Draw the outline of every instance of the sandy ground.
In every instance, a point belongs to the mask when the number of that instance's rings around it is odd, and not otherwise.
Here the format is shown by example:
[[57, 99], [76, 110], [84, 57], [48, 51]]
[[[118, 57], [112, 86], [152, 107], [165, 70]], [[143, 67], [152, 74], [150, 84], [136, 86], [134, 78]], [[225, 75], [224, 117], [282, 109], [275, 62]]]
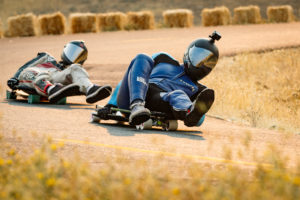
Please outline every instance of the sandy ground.
[[[68, 98], [68, 105], [53, 105], [47, 104], [31, 105], [21, 101], [6, 101], [5, 96], [6, 82], [22, 64], [34, 57], [38, 51], [47, 51], [58, 59], [65, 43], [74, 39], [80, 39], [85, 40], [89, 50], [89, 56], [85, 66], [94, 83], [116, 85], [121, 78], [132, 58], [139, 53], [151, 54], [160, 51], [168, 52], [181, 61], [183, 53], [190, 42], [199, 37], [206, 37], [215, 30], [219, 31], [224, 37], [217, 43], [221, 56], [233, 55], [241, 52], [256, 51], [295, 46], [300, 46], [300, 23], [291, 23], [289, 24], [277, 24], [238, 26], [210, 27], [196, 27], [188, 29], [164, 29], [148, 31], [116, 32], [108, 32], [96, 34], [82, 34], [58, 36], [50, 36], [23, 38], [6, 38], [0, 40], [1, 70], [0, 82], [1, 88], [0, 103], [1, 121], [4, 137], [17, 146], [20, 151], [24, 151], [29, 146], [41, 143], [38, 138], [46, 135], [52, 137], [55, 142], [61, 141], [66, 144], [64, 149], [59, 152], [66, 157], [72, 156], [74, 152], [78, 152], [81, 156], [96, 167], [103, 163], [102, 155], [113, 156], [115, 152], [122, 151], [124, 156], [134, 159], [144, 158], [148, 160], [159, 154], [167, 156], [161, 160], [172, 168], [182, 162], [182, 157], [190, 158], [198, 162], [225, 163], [223, 157], [232, 153], [232, 157], [226, 157], [238, 165], [250, 167], [257, 161], [256, 157], [263, 154], [270, 144], [278, 147], [283, 154], [290, 157], [289, 164], [293, 165], [296, 158], [300, 158], [300, 135], [288, 135], [272, 131], [242, 126], [211, 117], [207, 118], [203, 126], [199, 127], [187, 128], [181, 122], [178, 132], [166, 132], [159, 130], [138, 131], [130, 127], [117, 125], [112, 120], [101, 124], [89, 124], [90, 114], [96, 105], [86, 105], [84, 96]], [[107, 99], [97, 104], [105, 104]], [[22, 141], [17, 140], [17, 135], [21, 137]]]

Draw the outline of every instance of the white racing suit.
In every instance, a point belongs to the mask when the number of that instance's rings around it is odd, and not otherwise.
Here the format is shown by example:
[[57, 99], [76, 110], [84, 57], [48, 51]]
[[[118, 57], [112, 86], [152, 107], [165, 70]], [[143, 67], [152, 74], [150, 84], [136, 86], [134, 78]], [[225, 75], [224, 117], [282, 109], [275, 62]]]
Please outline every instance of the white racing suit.
[[20, 68], [14, 77], [18, 79], [19, 83], [18, 87], [22, 88], [25, 87], [33, 89], [40, 95], [44, 96], [48, 96], [47, 91], [48, 87], [52, 86], [54, 84], [59, 84], [66, 85], [74, 83], [80, 86], [80, 90], [76, 95], [82, 94], [86, 94], [88, 87], [93, 85], [89, 79], [88, 73], [84, 70], [80, 64], [73, 64], [65, 68], [55, 60], [52, 56], [47, 53], [38, 53], [37, 57], [28, 62]]

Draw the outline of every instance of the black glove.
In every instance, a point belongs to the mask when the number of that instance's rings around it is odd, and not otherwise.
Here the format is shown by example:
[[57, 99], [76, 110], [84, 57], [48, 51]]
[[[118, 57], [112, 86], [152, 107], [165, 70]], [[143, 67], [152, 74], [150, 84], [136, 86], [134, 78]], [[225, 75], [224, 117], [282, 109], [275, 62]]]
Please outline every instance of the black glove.
[[11, 78], [7, 81], [7, 85], [13, 90], [17, 89], [18, 83], [19, 85], [19, 80], [16, 78]]
[[111, 106], [107, 105], [106, 106], [102, 108], [97, 110], [97, 112], [98, 116], [102, 119], [108, 119], [108, 116], [107, 115], [111, 113], [111, 108], [110, 110]]

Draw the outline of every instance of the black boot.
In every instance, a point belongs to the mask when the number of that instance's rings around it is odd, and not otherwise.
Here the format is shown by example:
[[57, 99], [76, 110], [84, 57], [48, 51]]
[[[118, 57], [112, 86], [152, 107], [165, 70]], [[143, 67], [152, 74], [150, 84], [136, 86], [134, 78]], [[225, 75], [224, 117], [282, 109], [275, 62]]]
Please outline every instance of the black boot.
[[185, 125], [190, 127], [192, 126], [196, 126], [203, 115], [209, 110], [212, 105], [214, 101], [214, 91], [211, 89], [210, 89], [207, 88], [202, 91], [201, 92], [194, 101], [191, 109], [189, 113], [187, 114], [185, 119], [184, 122]]
[[150, 111], [146, 108], [144, 106], [144, 102], [140, 100], [137, 100], [132, 103], [130, 107], [131, 111], [131, 113], [129, 117], [129, 123], [132, 125], [139, 125], [146, 121], [150, 119]]
[[51, 103], [55, 103], [62, 99], [63, 98], [69, 96], [73, 96], [74, 94], [79, 92], [79, 85], [75, 84], [72, 84], [64, 86], [60, 84], [56, 84], [55, 86], [48, 91], [48, 98]]
[[93, 85], [88, 91], [86, 95], [86, 102], [91, 104], [101, 100], [111, 95], [112, 90], [111, 86], [103, 86]]

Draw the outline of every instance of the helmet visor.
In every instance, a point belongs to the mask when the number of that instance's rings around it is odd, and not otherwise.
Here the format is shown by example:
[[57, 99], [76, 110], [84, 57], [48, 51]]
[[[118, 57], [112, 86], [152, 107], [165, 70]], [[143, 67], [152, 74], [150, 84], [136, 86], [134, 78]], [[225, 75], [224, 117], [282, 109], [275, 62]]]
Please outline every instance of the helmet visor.
[[217, 62], [218, 58], [210, 51], [206, 49], [193, 46], [189, 51], [189, 57], [191, 62], [194, 67], [200, 67], [204, 65], [205, 66], [212, 69], [213, 68], [214, 68]]
[[80, 56], [84, 50], [84, 49], [74, 44], [70, 43], [68, 43], [65, 48], [64, 51], [65, 54], [68, 59], [73, 63], [77, 63], [79, 61], [80, 57]]

